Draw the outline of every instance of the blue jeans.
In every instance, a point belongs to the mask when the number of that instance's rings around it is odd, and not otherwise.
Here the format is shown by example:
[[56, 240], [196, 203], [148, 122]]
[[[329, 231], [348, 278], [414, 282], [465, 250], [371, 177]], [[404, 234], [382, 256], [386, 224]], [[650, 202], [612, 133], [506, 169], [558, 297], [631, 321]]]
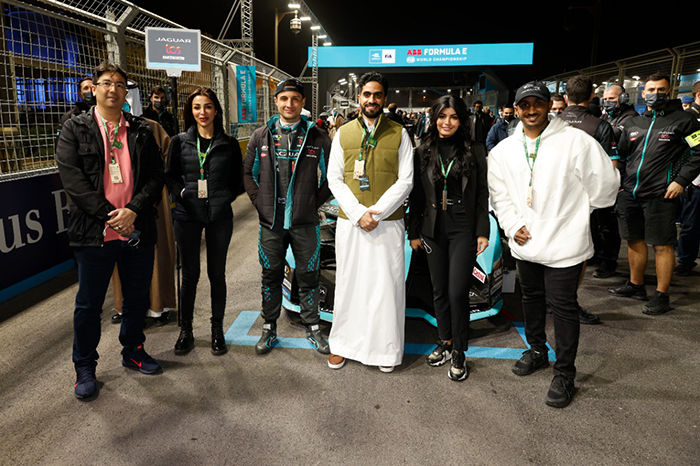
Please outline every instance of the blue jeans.
[[681, 197], [682, 210], [681, 217], [681, 228], [677, 248], [678, 264], [691, 268], [695, 266], [700, 246], [700, 188], [696, 187], [691, 184], [687, 189], [688, 197], [684, 193]]
[[146, 247], [133, 247], [122, 241], [108, 241], [101, 247], [78, 247], [74, 251], [78, 269], [79, 287], [75, 303], [74, 322], [73, 362], [77, 372], [86, 368], [95, 368], [99, 357], [97, 350], [101, 334], [101, 318], [102, 308], [115, 264], [117, 264], [123, 292], [122, 317], [119, 341], [125, 348], [132, 349], [142, 344], [145, 340], [143, 328], [147, 311], [150, 305], [150, 297], [149, 293], [154, 263], [154, 246]]

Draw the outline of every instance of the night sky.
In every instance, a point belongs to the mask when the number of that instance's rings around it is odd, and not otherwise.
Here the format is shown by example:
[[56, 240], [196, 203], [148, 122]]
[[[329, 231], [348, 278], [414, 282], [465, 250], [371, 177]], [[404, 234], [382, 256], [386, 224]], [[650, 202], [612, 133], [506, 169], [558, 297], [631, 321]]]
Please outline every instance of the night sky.
[[[305, 0], [331, 36], [336, 46], [427, 45], [514, 42], [535, 42], [534, 64], [530, 66], [504, 67], [496, 69], [499, 77], [513, 89], [529, 79], [542, 79], [565, 71], [590, 67], [595, 19], [588, 9], [595, 6], [597, 1], [525, 2], [510, 7], [512, 2], [464, 1], [422, 2], [423, 8], [408, 8], [409, 2], [379, 0], [367, 1]], [[642, 7], [640, 2], [616, 2], [607, 0], [601, 2], [598, 48], [594, 63], [599, 64], [700, 40], [693, 27], [682, 22], [680, 18], [690, 18], [697, 6], [695, 2], [669, 2], [674, 8], [665, 13], [657, 7]], [[171, 2], [147, 0], [131, 0], [136, 4], [188, 28], [198, 29], [217, 37], [234, 0], [201, 3], [207, 7], [182, 9], [174, 8]], [[274, 64], [274, 10], [287, 11], [288, 0], [254, 0], [254, 43], [257, 58]], [[311, 40], [307, 22], [299, 36], [289, 32], [290, 15], [280, 23], [280, 68], [295, 76], [301, 73]], [[452, 68], [451, 72], [434, 74], [427, 73], [390, 77], [391, 86], [446, 86], [473, 83], [478, 76], [479, 69]], [[229, 31], [228, 38], [240, 38], [240, 21], [237, 17]]]

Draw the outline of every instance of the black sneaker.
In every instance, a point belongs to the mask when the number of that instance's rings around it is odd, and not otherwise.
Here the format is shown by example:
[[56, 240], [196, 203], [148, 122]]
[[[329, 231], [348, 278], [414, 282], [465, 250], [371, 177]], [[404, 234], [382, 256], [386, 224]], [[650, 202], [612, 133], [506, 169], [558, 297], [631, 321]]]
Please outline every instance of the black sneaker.
[[451, 380], [456, 381], [462, 381], [469, 377], [469, 373], [468, 368], [466, 364], [464, 352], [454, 350], [451, 354], [451, 366], [448, 372], [448, 376]]
[[438, 340], [436, 347], [426, 359], [426, 363], [431, 366], [435, 367], [440, 366], [444, 364], [451, 359], [452, 347], [452, 343], [445, 340]]
[[122, 352], [123, 357], [122, 362], [123, 366], [131, 369], [138, 370], [144, 374], [152, 375], [160, 371], [161, 367], [157, 360], [153, 358], [145, 352], [143, 345], [140, 345], [133, 349], [128, 349], [125, 346]]
[[524, 376], [529, 375], [541, 368], [549, 367], [548, 356], [546, 352], [541, 352], [534, 350], [526, 350], [523, 355], [515, 364], [512, 369], [513, 373], [519, 376]]
[[319, 324], [313, 324], [306, 327], [306, 338], [314, 347], [319, 353], [324, 354], [330, 354], [330, 348], [328, 343], [323, 336], [321, 332]]
[[263, 326], [262, 336], [258, 341], [255, 346], [255, 350], [256, 354], [261, 355], [265, 354], [270, 352], [273, 344], [277, 337], [276, 334], [276, 325], [270, 322], [266, 322]]
[[600, 324], [600, 320], [598, 316], [595, 315], [588, 312], [579, 305], [578, 308], [579, 323], [584, 324], [591, 325]]
[[615, 288], [608, 288], [607, 291], [608, 293], [618, 297], [626, 297], [644, 301], [648, 300], [646, 290], [644, 285], [636, 285], [628, 281], [625, 285]]
[[561, 375], [555, 375], [550, 385], [545, 402], [549, 406], [557, 408], [563, 408], [569, 405], [573, 396], [574, 388], [574, 380]]
[[76, 381], [74, 387], [74, 391], [76, 398], [80, 399], [91, 398], [97, 394], [97, 389], [95, 371], [94, 369], [82, 369], [77, 374]]
[[662, 293], [657, 290], [647, 304], [643, 308], [643, 313], [647, 315], [660, 315], [665, 313], [671, 310], [669, 302], [669, 295], [666, 293]]

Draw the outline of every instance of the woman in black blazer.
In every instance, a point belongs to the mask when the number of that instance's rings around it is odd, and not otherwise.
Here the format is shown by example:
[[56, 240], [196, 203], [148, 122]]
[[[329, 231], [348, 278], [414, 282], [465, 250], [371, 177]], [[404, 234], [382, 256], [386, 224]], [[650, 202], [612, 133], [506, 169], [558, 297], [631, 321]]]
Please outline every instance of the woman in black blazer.
[[410, 196], [409, 237], [413, 249], [425, 248], [433, 287], [433, 297], [439, 337], [436, 348], [427, 358], [427, 364], [438, 367], [451, 359], [451, 366], [448, 375], [451, 380], [460, 381], [466, 379], [469, 372], [464, 359], [468, 344], [470, 312], [469, 294], [471, 278], [477, 255], [484, 251], [488, 245], [489, 229], [486, 149], [482, 143], [471, 141], [469, 136], [467, 107], [461, 99], [448, 95], [436, 100], [431, 109], [432, 120], [423, 143], [414, 153], [414, 187]]

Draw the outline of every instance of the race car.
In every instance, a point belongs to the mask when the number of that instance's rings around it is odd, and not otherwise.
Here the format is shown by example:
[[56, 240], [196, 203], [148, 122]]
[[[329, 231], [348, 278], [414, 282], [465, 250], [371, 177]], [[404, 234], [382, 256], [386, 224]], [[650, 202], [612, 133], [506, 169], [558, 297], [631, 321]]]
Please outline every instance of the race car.
[[[489, 245], [485, 251], [477, 257], [470, 290], [470, 321], [488, 318], [498, 314], [502, 308], [503, 266], [501, 243], [497, 221], [490, 213], [490, 230]], [[332, 323], [335, 289], [335, 229], [338, 213], [338, 205], [334, 199], [320, 207], [321, 227], [320, 294], [319, 308], [321, 320]], [[285, 273], [283, 283], [283, 308], [289, 313], [300, 313], [298, 289], [295, 279], [295, 260], [290, 246], [286, 253]], [[409, 297], [416, 280], [430, 280], [429, 275], [415, 272], [420, 269], [421, 251], [413, 251], [406, 235], [404, 247], [406, 269], [407, 291]], [[437, 326], [432, 310], [414, 307], [406, 307], [406, 317], [419, 318], [423, 319], [432, 325]], [[431, 303], [423, 307], [430, 307]]]

